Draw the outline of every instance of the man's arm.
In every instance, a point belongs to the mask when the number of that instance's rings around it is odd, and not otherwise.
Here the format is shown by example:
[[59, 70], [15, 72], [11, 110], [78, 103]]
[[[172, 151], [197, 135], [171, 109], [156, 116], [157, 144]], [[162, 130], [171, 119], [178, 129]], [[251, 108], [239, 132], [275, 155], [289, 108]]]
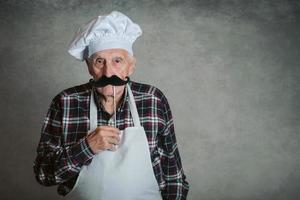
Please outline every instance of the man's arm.
[[86, 139], [84, 138], [79, 141], [75, 144], [71, 146], [64, 146], [62, 127], [62, 109], [60, 105], [60, 98], [58, 94], [53, 100], [51, 104], [46, 117], [42, 128], [40, 141], [37, 148], [37, 156], [33, 166], [36, 179], [40, 184], [48, 186], [58, 184], [64, 182], [73, 177], [79, 173], [82, 166], [89, 163], [94, 155], [87, 143]]
[[189, 188], [189, 184], [186, 180], [186, 177], [183, 170], [180, 156], [177, 145], [172, 115], [167, 99], [163, 96], [162, 102], [164, 106], [163, 111], [164, 111], [163, 115], [166, 123], [163, 133], [163, 138], [164, 138], [162, 150], [163, 150], [162, 157], [163, 157], [161, 161], [165, 180], [166, 180], [166, 189], [162, 193], [163, 199], [174, 200], [182, 200], [186, 199], [188, 192]]

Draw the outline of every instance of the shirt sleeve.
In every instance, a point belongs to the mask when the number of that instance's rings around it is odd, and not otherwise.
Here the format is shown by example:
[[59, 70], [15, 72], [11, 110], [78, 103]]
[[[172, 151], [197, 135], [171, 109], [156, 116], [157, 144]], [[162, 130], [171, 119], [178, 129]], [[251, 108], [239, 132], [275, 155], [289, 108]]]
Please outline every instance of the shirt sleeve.
[[63, 138], [62, 127], [62, 109], [60, 105], [60, 97], [56, 96], [53, 100], [48, 111], [44, 121], [43, 127], [42, 127], [40, 140], [37, 149], [37, 156], [34, 162], [33, 167], [36, 179], [40, 184], [48, 186], [52, 185], [56, 185], [66, 181], [73, 177], [79, 173], [82, 166], [87, 164], [91, 161], [94, 154], [90, 148], [85, 138], [81, 139], [75, 144], [71, 146], [64, 146], [62, 138]]
[[164, 113], [163, 114], [165, 121], [165, 126], [164, 130], [162, 134], [164, 139], [162, 147], [162, 151], [163, 151], [161, 160], [163, 173], [164, 174], [164, 178], [166, 182], [166, 188], [162, 192], [162, 196], [164, 200], [186, 200], [189, 188], [189, 184], [186, 180], [186, 177], [183, 170], [180, 156], [176, 140], [172, 115], [167, 99], [163, 96], [162, 102], [163, 104], [163, 109]]

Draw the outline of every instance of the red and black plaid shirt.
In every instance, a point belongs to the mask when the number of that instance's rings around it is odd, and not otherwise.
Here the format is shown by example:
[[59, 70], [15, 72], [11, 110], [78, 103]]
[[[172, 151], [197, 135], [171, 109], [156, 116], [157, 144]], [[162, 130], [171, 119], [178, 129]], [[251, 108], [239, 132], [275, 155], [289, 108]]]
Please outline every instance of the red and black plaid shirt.
[[[65, 195], [71, 190], [75, 183], [82, 166], [90, 163], [94, 155], [87, 142], [85, 137], [89, 129], [89, 115], [90, 95], [93, 90], [97, 102], [100, 102], [96, 90], [88, 83], [82, 85], [76, 86], [63, 91], [54, 98], [49, 109], [42, 128], [40, 141], [37, 150], [37, 156], [34, 165], [34, 170], [38, 183], [45, 185], [58, 185], [58, 194]], [[154, 173], [159, 185], [163, 199], [186, 199], [189, 188], [182, 166], [175, 135], [172, 114], [166, 98], [160, 90], [152, 86], [131, 81], [130, 84], [135, 100], [141, 123], [145, 130], [148, 141]], [[133, 126], [133, 122], [128, 104], [128, 97], [126, 89], [122, 104], [117, 111], [117, 119], [116, 126], [121, 130]], [[113, 125], [114, 123], [107, 112], [102, 107], [101, 103], [98, 103], [98, 126], [105, 125]]]

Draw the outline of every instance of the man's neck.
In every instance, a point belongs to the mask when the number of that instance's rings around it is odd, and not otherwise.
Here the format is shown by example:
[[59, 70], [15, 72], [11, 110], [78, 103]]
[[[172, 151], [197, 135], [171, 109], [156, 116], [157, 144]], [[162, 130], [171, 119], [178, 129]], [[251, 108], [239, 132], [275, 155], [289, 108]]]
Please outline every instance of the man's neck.
[[[99, 94], [100, 98], [100, 102], [104, 108], [106, 112], [107, 112], [111, 115], [115, 114], [114, 113], [114, 97], [112, 96], [105, 96], [101, 94]], [[125, 92], [125, 88], [124, 91], [123, 90], [122, 95], [116, 97], [115, 104], [116, 102], [116, 111], [119, 108], [123, 101], [125, 94], [124, 96]]]

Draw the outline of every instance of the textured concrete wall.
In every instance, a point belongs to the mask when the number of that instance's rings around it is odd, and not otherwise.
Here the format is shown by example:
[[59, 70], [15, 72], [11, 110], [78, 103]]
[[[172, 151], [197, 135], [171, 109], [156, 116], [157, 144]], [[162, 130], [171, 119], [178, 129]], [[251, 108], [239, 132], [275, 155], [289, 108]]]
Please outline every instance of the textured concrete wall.
[[184, 169], [191, 186], [188, 199], [197, 200], [296, 200], [300, 199], [300, 98], [300, 52], [300, 26], [299, 1], [284, 0], [256, 1], [230, 0], [232, 1], [202, 0], [195, 1], [165, 0], [156, 1], [152, 0], [121, 1], [47, 0], [28, 1], [20, 0], [0, 0], [0, 77], [1, 95], [0, 102], [1, 144], [0, 199], [58, 199], [55, 187], [42, 187], [36, 183], [32, 170], [32, 166], [43, 120], [51, 99], [61, 90], [88, 81], [89, 77], [84, 63], [80, 63], [67, 54], [67, 46], [79, 25], [100, 14], [106, 14], [113, 10], [118, 10], [128, 15], [142, 27], [144, 34], [135, 44], [134, 51], [137, 58], [137, 67], [133, 79], [158, 86], [167, 96], [173, 112], [178, 143]]

